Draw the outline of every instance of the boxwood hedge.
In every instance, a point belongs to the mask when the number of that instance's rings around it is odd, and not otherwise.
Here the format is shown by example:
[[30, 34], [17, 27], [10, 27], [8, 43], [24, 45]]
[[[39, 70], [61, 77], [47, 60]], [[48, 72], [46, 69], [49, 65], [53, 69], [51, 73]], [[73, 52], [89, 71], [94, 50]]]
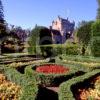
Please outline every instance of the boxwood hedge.
[[86, 71], [82, 69], [79, 68], [79, 67], [72, 65], [60, 64], [63, 65], [65, 67], [69, 68], [69, 72], [67, 72], [63, 74], [51, 74], [39, 73], [35, 71], [36, 67], [41, 66], [39, 65], [40, 64], [26, 67], [25, 72], [26, 74], [29, 69], [33, 74], [34, 72], [33, 76], [34, 78], [34, 73], [36, 75], [36, 79], [37, 79], [39, 85], [48, 86], [57, 86], [64, 81], [71, 79], [73, 77], [80, 76], [78, 75], [83, 75]]
[[13, 68], [6, 67], [3, 69], [1, 70], [4, 71], [5, 76], [6, 74], [7, 79], [21, 86], [22, 90], [22, 94], [20, 95], [19, 100], [35, 100], [37, 96], [38, 90], [38, 89], [35, 78], [33, 77], [33, 73], [31, 76], [31, 72], [28, 71], [25, 75], [21, 74]]
[[94, 70], [91, 72], [85, 74], [81, 76], [74, 78], [72, 78], [72, 79], [61, 84], [59, 88], [59, 94], [58, 92], [59, 96], [59, 100], [75, 100], [72, 90], [72, 88], [76, 86], [76, 84], [79, 84], [80, 82], [80, 84], [92, 77], [98, 74], [100, 74], [100, 69], [95, 69], [97, 70]]

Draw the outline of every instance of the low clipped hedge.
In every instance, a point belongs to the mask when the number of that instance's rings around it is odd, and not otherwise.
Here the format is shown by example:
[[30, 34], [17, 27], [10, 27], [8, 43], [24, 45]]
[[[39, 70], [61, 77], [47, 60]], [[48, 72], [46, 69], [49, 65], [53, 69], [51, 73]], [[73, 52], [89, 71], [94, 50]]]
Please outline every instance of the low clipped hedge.
[[35, 78], [34, 79], [33, 74], [30, 73], [32, 72], [26, 71], [28, 72], [24, 75], [21, 74], [13, 68], [5, 68], [3, 69], [4, 71], [5, 76], [6, 74], [7, 79], [19, 85], [20, 87], [21, 85], [22, 93], [19, 98], [19, 100], [35, 100], [37, 96], [38, 90], [38, 89]]
[[[77, 44], [52, 44], [48, 45], [37, 45], [34, 47], [35, 49], [37, 53], [35, 54], [40, 54], [45, 57], [55, 56], [58, 55], [62, 54], [71, 55], [76, 55], [80, 54], [80, 46]], [[33, 48], [33, 47], [29, 47], [29, 48]], [[34, 50], [33, 49], [33, 51], [34, 51]], [[29, 52], [30, 54], [30, 51]], [[31, 52], [32, 52], [32, 51], [31, 50]]]
[[[48, 74], [36, 72], [36, 67], [40, 66], [42, 65], [37, 64], [39, 65], [35, 65], [26, 67], [25, 72], [26, 74], [27, 70], [29, 70], [35, 74], [36, 76], [37, 81], [39, 85], [46, 86], [60, 86], [58, 85], [64, 81], [71, 79], [73, 77], [75, 77], [81, 75], [85, 73], [85, 71], [84, 71], [78, 67], [73, 65], [66, 66], [66, 65], [61, 64], [62, 67], [63, 65], [66, 69], [66, 67], [69, 68], [69, 71], [63, 74]], [[43, 65], [45, 65], [44, 63]]]
[[59, 96], [59, 100], [75, 100], [72, 90], [73, 90], [73, 88], [77, 86], [78, 88], [78, 84], [84, 83], [85, 81], [94, 76], [98, 74], [100, 74], [100, 69], [95, 69], [97, 70], [93, 70], [92, 72], [87, 73], [83, 75], [72, 79], [61, 84], [59, 90], [59, 94], [58, 92]]
[[54, 52], [55, 54], [56, 52], [56, 55], [64, 54], [67, 55], [78, 55], [80, 52], [80, 46], [76, 44], [58, 44], [53, 46]]
[[97, 68], [100, 69], [100, 57], [96, 57], [86, 56], [78, 56], [80, 55], [74, 56], [70, 56], [62, 55], [58, 55], [60, 56], [56, 57], [56, 63], [70, 64], [72, 65], [79, 66], [81, 67], [79, 68], [83, 68], [85, 70], [90, 71]]
[[61, 60], [66, 60], [75, 61], [79, 62], [77, 61], [84, 62], [90, 63], [91, 62], [96, 63], [100, 63], [100, 58], [99, 57], [87, 56], [74, 55], [70, 55], [66, 56], [65, 54], [61, 55], [60, 54], [57, 58], [56, 56], [57, 59], [61, 58]]

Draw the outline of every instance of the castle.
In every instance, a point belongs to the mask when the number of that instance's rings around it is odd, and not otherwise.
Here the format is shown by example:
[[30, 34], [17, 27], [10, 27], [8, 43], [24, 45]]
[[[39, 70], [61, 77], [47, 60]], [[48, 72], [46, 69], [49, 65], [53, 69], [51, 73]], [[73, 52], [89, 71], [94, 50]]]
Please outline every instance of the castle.
[[72, 22], [69, 21], [67, 17], [67, 19], [64, 19], [59, 16], [58, 17], [55, 21], [52, 22], [52, 26], [50, 26], [51, 33], [52, 37], [52, 40], [54, 44], [61, 44], [65, 43], [66, 40], [70, 38], [71, 39], [72, 38], [73, 40], [73, 33], [75, 25], [75, 22], [74, 21]]

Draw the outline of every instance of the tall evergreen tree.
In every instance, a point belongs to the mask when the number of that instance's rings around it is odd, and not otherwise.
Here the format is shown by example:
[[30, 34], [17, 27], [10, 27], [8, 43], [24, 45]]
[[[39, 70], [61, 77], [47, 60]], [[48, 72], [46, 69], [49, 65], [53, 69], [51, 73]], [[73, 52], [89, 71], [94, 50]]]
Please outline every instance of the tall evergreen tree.
[[6, 35], [6, 27], [4, 17], [3, 11], [4, 13], [3, 8], [2, 1], [0, 0], [0, 38], [1, 38]]
[[4, 22], [4, 18], [3, 9], [2, 1], [0, 0], [0, 23], [3, 23]]
[[2, 1], [0, 0], [0, 53], [1, 55], [1, 50], [2, 38], [3, 37], [7, 34], [5, 34], [6, 32], [6, 28], [4, 19], [3, 8]]
[[100, 0], [97, 0], [98, 4], [97, 15], [97, 19], [100, 19]]

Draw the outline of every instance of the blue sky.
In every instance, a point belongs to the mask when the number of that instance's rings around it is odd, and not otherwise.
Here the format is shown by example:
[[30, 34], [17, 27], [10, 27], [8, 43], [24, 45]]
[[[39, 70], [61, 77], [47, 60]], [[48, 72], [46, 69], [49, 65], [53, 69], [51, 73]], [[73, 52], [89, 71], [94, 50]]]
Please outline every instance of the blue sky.
[[77, 23], [76, 24], [80, 21], [84, 20], [88, 21], [91, 20], [95, 20], [97, 7], [98, 7], [96, 0], [1, 0], [3, 1], [4, 9], [5, 18], [8, 23], [11, 24], [18, 26], [20, 26], [24, 28], [33, 28], [36, 24], [38, 25], [45, 26], [49, 27], [51, 24], [52, 20], [57, 19], [55, 18], [59, 15], [64, 18], [70, 17], [69, 18], [72, 22], [73, 20]]

